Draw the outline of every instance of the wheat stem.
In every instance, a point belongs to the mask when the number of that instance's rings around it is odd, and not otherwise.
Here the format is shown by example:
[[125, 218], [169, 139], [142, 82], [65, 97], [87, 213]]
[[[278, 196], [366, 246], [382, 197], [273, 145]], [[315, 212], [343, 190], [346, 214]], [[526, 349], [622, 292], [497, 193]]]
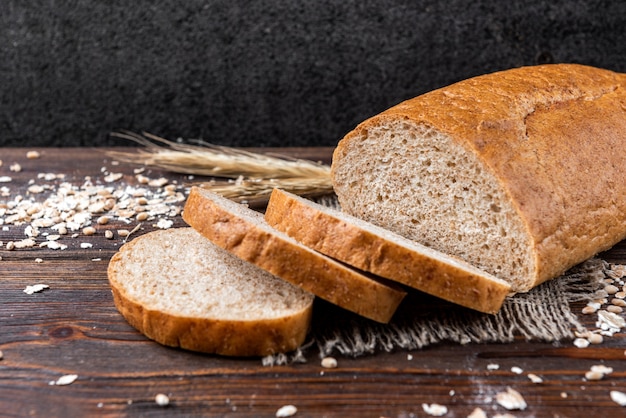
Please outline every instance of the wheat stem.
[[135, 163], [139, 161], [143, 164], [179, 173], [236, 179], [236, 181], [225, 182], [205, 181], [198, 185], [235, 200], [263, 199], [268, 197], [273, 188], [280, 188], [301, 195], [322, 195], [332, 193], [332, 184], [330, 178], [330, 166], [307, 160], [273, 156], [239, 149], [203, 143], [199, 145], [176, 143], [148, 133], [141, 135], [125, 132], [111, 134], [117, 137], [134, 141], [144, 146], [135, 152], [113, 151], [108, 154], [120, 160]]

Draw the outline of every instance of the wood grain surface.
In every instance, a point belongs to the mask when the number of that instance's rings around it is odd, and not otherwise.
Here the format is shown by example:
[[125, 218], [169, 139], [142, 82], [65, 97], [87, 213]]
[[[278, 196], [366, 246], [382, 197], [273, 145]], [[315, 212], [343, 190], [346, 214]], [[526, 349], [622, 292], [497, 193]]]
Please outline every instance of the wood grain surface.
[[[225, 358], [164, 347], [146, 339], [127, 324], [114, 307], [106, 275], [107, 262], [123, 242], [122, 237], [104, 238], [105, 229], [131, 228], [135, 225], [113, 222], [97, 226], [95, 235], [64, 239], [65, 251], [38, 247], [6, 250], [6, 242], [24, 239], [24, 226], [4, 225], [0, 235], [3, 245], [0, 251], [0, 417], [161, 416], [236, 416], [273, 417], [282, 405], [296, 405], [298, 417], [429, 417], [422, 405], [438, 404], [447, 406], [445, 417], [467, 417], [478, 406], [490, 417], [508, 413], [516, 417], [626, 416], [626, 409], [610, 399], [610, 391], [626, 391], [626, 336], [618, 333], [601, 344], [582, 349], [567, 341], [550, 344], [518, 340], [509, 344], [440, 344], [419, 351], [384, 353], [358, 358], [338, 357], [338, 368], [324, 369], [315, 353], [310, 353], [307, 362], [286, 366], [262, 366], [260, 359]], [[18, 195], [29, 198], [28, 186], [37, 183], [38, 173], [65, 173], [64, 181], [80, 186], [87, 175], [97, 185], [108, 170], [125, 174], [119, 181], [137, 186], [134, 170], [140, 165], [112, 163], [103, 149], [75, 148], [61, 149], [43, 148], [38, 159], [29, 159], [25, 148], [0, 148], [0, 175], [12, 178], [0, 185], [4, 191], [0, 204], [6, 205]], [[522, 394], [528, 405], [524, 410], [508, 410], [496, 403], [496, 395], [510, 387]], [[329, 162], [333, 150], [329, 148], [265, 150]], [[613, 373], [598, 381], [585, 380], [585, 372], [598, 363], [614, 368]], [[626, 245], [624, 241], [601, 256], [609, 262], [626, 264]], [[155, 179], [164, 176], [182, 187], [191, 180], [186, 176], [146, 169], [143, 174]], [[67, 374], [77, 374], [77, 380], [66, 386], [49, 384]], [[22, 290], [36, 283], [48, 284], [49, 289], [28, 295]], [[170, 398], [169, 406], [158, 406], [154, 397], [161, 392]], [[145, 233], [156, 228], [148, 221], [135, 234]], [[543, 383], [531, 383], [529, 372], [542, 377]], [[172, 218], [174, 227], [185, 225], [179, 216]], [[13, 163], [19, 163], [22, 171], [10, 171]], [[498, 370], [490, 370], [489, 364], [499, 364]], [[91, 243], [91, 248], [82, 248], [80, 243]], [[573, 306], [573, 312], [580, 312], [581, 306]]]

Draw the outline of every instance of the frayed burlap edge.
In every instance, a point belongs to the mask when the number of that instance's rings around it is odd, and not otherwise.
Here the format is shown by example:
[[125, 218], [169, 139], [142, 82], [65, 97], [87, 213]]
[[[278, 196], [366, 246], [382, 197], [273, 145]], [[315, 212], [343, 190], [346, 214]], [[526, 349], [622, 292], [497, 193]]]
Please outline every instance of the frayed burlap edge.
[[483, 314], [444, 303], [445, 308], [428, 312], [429, 305], [422, 310], [418, 306], [410, 312], [397, 314], [389, 324], [381, 324], [351, 316], [345, 320], [337, 320], [339, 316], [315, 322], [308, 342], [294, 352], [263, 357], [263, 364], [267, 366], [306, 362], [307, 354], [316, 349], [320, 357], [335, 355], [354, 357], [398, 350], [414, 350], [442, 342], [449, 342], [461, 344], [480, 343], [507, 343], [520, 336], [528, 340], [551, 342], [572, 339], [575, 331], [584, 332], [585, 328], [570, 308], [572, 302], [587, 301], [605, 297], [604, 282], [609, 266], [604, 260], [593, 258], [575, 267], [562, 276], [547, 282], [526, 293], [509, 297], [497, 315]]

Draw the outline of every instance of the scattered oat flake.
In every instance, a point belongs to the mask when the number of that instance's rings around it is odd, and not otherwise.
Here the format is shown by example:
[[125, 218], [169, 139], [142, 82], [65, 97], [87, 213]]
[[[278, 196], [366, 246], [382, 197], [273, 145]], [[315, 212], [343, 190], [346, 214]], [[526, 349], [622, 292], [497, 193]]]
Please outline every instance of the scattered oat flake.
[[82, 243], [80, 243], [80, 248], [85, 249], [92, 248], [93, 246], [93, 244], [92, 243], [84, 242]]
[[167, 184], [168, 184], [169, 180], [167, 178], [163, 178], [162, 176], [162, 178], [150, 180], [148, 183], [149, 186], [156, 187], [161, 187]]
[[110, 173], [104, 177], [104, 181], [108, 183], [114, 182], [122, 178], [123, 177], [123, 173]]
[[511, 368], [511, 372], [515, 373], [516, 374], [521, 374], [523, 373], [523, 369], [519, 368], [521, 367], [514, 366]]
[[34, 285], [27, 285], [23, 292], [30, 295], [36, 293], [37, 293], [49, 288], [49, 286], [45, 284], [36, 284]]
[[26, 157], [29, 159], [36, 159], [40, 157], [40, 153], [37, 151], [36, 151], [32, 150], [34, 151], [29, 151], [26, 153]]
[[539, 376], [535, 374], [531, 373], [530, 372], [527, 376], [531, 381], [531, 382], [539, 384], [539, 383], [543, 383], [543, 379]]
[[421, 405], [423, 409], [428, 415], [435, 416], [442, 416], [446, 414], [447, 414], [448, 410], [446, 406], [440, 405], [435, 403], [431, 404], [427, 404], [425, 403]]
[[593, 371], [605, 374], [605, 375], [610, 374], [613, 372], [613, 368], [603, 365], [595, 365], [591, 366], [590, 370]]
[[524, 399], [521, 394], [517, 391], [507, 386], [506, 392], [499, 392], [496, 396], [496, 400], [498, 404], [509, 410], [522, 410], [526, 409], [527, 405]]
[[616, 403], [621, 406], [626, 406], [626, 393], [618, 391], [610, 391], [610, 398]]
[[55, 381], [50, 381], [49, 384], [52, 385], [62, 386], [71, 384], [78, 378], [78, 374], [67, 374], [69, 375], [64, 375], [60, 377]]
[[7, 183], [12, 181], [12, 178], [8, 176], [0, 176], [0, 183]]
[[163, 219], [159, 219], [159, 220], [156, 225], [158, 228], [163, 229], [168, 229], [172, 227], [173, 223], [173, 221], [171, 220]]
[[43, 259], [41, 258], [35, 258], [35, 263], [43, 263]]
[[614, 313], [602, 310], [598, 311], [598, 317], [599, 321], [598, 322], [607, 324], [611, 328], [615, 328], [620, 329], [626, 326], [626, 320], [620, 316]]
[[284, 406], [283, 406], [277, 410], [275, 415], [277, 418], [281, 418], [294, 416], [297, 412], [297, 410], [296, 406], [292, 405], [286, 405]]
[[32, 185], [27, 188], [29, 193], [36, 194], [42, 193], [45, 189], [43, 186], [39, 185]]
[[487, 366], [487, 370], [498, 370], [500, 366], [498, 365], [500, 364], [488, 364]]
[[15, 172], [21, 172], [22, 168], [20, 164], [18, 163], [14, 163], [9, 166], [10, 171]]

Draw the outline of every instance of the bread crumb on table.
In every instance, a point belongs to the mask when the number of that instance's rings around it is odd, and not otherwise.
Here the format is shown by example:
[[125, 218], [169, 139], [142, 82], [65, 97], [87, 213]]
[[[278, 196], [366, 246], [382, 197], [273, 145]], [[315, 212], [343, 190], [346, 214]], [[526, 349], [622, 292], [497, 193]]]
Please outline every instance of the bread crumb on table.
[[297, 412], [297, 410], [296, 406], [292, 405], [284, 405], [277, 410], [275, 414], [276, 418], [282, 418], [294, 416]]
[[77, 380], [78, 376], [77, 374], [67, 374], [69, 375], [64, 375], [60, 377], [55, 381], [50, 381], [49, 384], [50, 385], [62, 386], [69, 385], [73, 383]]
[[37, 284], [33, 285], [27, 285], [23, 292], [30, 295], [37, 293], [49, 288], [49, 285], [43, 284]]
[[446, 406], [434, 403], [433, 404], [429, 404], [423, 403], [422, 407], [425, 413], [432, 416], [442, 416], [446, 414], [447, 414], [448, 410]]
[[517, 391], [509, 387], [508, 386], [505, 392], [499, 392], [496, 396], [496, 402], [503, 407], [509, 410], [522, 410], [526, 409], [527, 405], [522, 395]]

